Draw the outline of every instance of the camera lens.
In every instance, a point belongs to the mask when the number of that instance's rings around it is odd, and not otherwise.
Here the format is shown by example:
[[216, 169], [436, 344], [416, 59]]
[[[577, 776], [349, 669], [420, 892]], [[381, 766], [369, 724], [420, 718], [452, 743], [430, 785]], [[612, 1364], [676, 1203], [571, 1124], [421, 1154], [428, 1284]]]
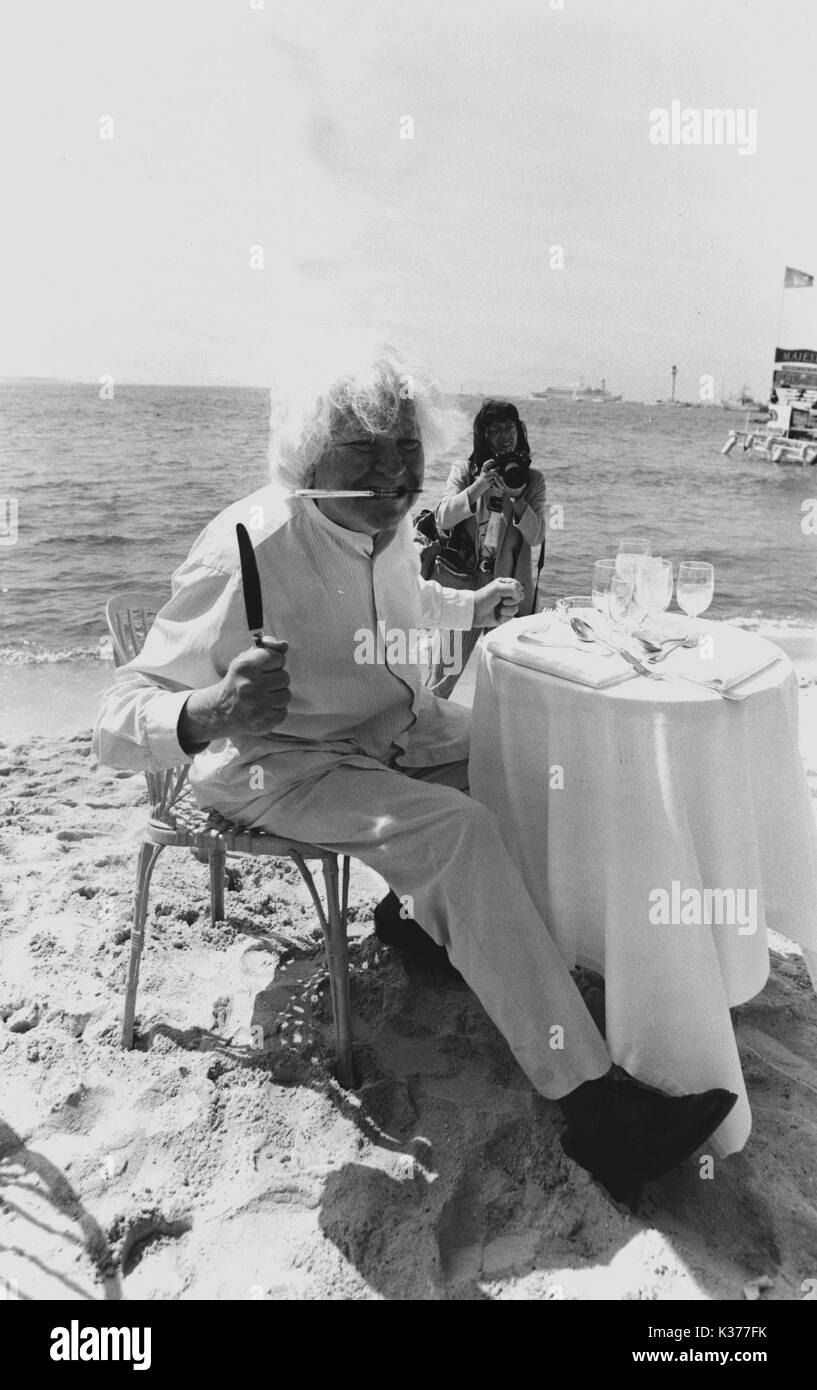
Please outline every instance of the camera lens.
[[515, 462], [511, 462], [506, 467], [503, 474], [503, 479], [507, 487], [512, 489], [516, 489], [524, 486], [527, 478], [526, 470], [522, 466]]
[[529, 464], [527, 460], [515, 453], [511, 452], [497, 460], [498, 471], [507, 487], [514, 490], [521, 488], [527, 485], [529, 474]]

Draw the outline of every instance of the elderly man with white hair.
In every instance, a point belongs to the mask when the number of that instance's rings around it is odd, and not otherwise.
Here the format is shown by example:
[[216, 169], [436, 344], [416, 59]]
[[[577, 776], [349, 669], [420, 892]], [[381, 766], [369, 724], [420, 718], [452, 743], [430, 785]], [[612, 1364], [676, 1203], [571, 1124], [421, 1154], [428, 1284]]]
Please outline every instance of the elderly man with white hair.
[[[412, 903], [416, 934], [442, 946], [503, 1034], [534, 1088], [560, 1103], [567, 1121], [564, 1150], [619, 1196], [670, 1170], [700, 1147], [726, 1116], [736, 1098], [722, 1089], [674, 1098], [612, 1075], [610, 1054], [513, 863], [492, 814], [467, 796], [469, 712], [430, 693], [406, 643], [381, 638], [436, 627], [458, 630], [490, 626], [514, 614], [521, 594], [515, 579], [499, 579], [474, 592], [448, 590], [422, 579], [407, 513], [423, 482], [425, 452], [439, 446], [441, 415], [389, 350], [366, 370], [341, 377], [273, 430], [274, 482], [222, 512], [201, 534], [172, 580], [172, 597], [157, 616], [140, 656], [119, 671], [103, 702], [94, 737], [97, 757], [114, 767], [147, 770], [191, 762], [190, 781], [199, 802], [240, 823], [355, 856], [383, 876], [394, 892], [378, 910], [384, 935], [399, 899]], [[264, 646], [250, 646], [235, 535], [236, 522], [248, 526], [264, 593]], [[303, 488], [333, 493], [370, 492], [372, 496], [294, 496]]]

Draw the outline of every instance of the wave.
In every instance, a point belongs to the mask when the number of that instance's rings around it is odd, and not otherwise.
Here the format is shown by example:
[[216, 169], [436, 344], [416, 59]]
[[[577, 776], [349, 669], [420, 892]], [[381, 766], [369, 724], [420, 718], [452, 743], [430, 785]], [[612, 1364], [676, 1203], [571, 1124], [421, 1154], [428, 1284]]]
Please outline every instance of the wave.
[[744, 615], [740, 616], [731, 616], [726, 620], [730, 625], [748, 631], [754, 631], [770, 635], [777, 633], [783, 636], [788, 633], [793, 635], [806, 634], [812, 634], [817, 640], [817, 622], [803, 618], [786, 617], [782, 618], [777, 618], [766, 615]]
[[57, 649], [49, 649], [28, 644], [0, 647], [0, 666], [43, 665], [54, 665], [70, 663], [102, 667], [109, 665], [113, 670], [113, 659], [110, 639], [102, 638], [96, 647], [69, 647]]
[[144, 542], [144, 537], [138, 535], [128, 536], [112, 533], [91, 532], [72, 535], [66, 534], [47, 535], [37, 539], [37, 546], [58, 544], [70, 546], [78, 545], [93, 546], [107, 546], [119, 544], [132, 544], [136, 542]]

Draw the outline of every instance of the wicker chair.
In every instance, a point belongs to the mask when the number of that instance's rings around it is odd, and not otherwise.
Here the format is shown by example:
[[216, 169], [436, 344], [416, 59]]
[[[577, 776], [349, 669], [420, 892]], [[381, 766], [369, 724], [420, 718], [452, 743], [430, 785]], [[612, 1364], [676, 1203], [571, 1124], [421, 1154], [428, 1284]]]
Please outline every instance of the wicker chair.
[[[122, 1047], [132, 1049], [139, 973], [144, 943], [150, 881], [156, 861], [163, 848], [191, 848], [209, 859], [211, 921], [224, 917], [224, 883], [227, 852], [249, 856], [288, 857], [294, 861], [311, 895], [323, 931], [336, 1036], [338, 1078], [344, 1087], [354, 1086], [346, 929], [349, 880], [349, 856], [343, 856], [341, 886], [337, 855], [317, 846], [256, 831], [231, 823], [215, 812], [200, 809], [188, 784], [186, 765], [161, 772], [145, 772], [151, 809], [138, 856], [131, 948], [122, 1033]], [[105, 615], [112, 638], [115, 665], [122, 666], [139, 654], [158, 609], [150, 595], [132, 592], [109, 600]], [[325, 910], [306, 860], [321, 860], [326, 896]]]

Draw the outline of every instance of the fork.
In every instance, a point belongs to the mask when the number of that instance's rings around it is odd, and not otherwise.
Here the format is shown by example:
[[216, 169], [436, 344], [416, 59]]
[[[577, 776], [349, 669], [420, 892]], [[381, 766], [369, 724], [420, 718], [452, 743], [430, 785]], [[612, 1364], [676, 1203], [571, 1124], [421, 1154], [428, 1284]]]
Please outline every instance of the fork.
[[626, 650], [622, 649], [618, 653], [640, 673], [654, 680], [672, 681], [677, 680], [684, 681], [693, 685], [700, 689], [705, 689], [717, 694], [723, 699], [735, 702], [741, 702], [748, 698], [748, 694], [739, 694], [725, 688], [722, 680], [703, 681], [675, 672], [671, 674], [659, 673], [650, 666], [645, 665]]

